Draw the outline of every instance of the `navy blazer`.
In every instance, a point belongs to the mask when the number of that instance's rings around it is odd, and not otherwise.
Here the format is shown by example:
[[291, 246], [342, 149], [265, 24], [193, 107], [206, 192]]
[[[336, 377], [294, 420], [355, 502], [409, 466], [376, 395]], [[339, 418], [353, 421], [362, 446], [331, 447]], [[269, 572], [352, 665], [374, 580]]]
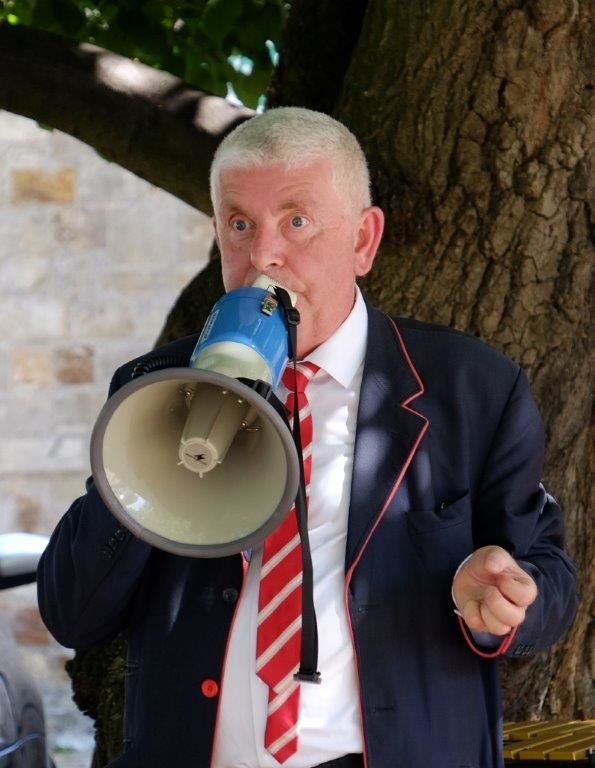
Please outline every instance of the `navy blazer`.
[[[519, 657], [539, 652], [558, 639], [572, 621], [577, 603], [573, 565], [563, 551], [561, 511], [540, 485], [544, 431], [525, 376], [519, 366], [475, 338], [448, 328], [407, 320], [393, 320], [369, 307], [369, 334], [358, 416], [345, 565], [345, 594], [356, 657], [367, 768], [499, 768], [502, 764], [502, 718], [497, 662], [476, 656], [465, 643], [453, 612], [449, 588], [457, 565], [473, 550], [492, 543], [506, 548], [535, 579], [539, 592], [507, 653]], [[80, 648], [107, 642], [126, 626], [129, 638], [123, 754], [112, 768], [206, 768], [210, 765], [227, 639], [243, 580], [242, 556], [202, 560], [176, 556], [150, 547], [124, 530], [103, 504], [91, 479], [85, 496], [75, 502], [58, 525], [39, 567], [40, 610], [49, 629], [63, 645]], [[154, 352], [190, 357], [197, 337], [189, 337]], [[135, 360], [115, 372], [111, 392], [130, 379]]]

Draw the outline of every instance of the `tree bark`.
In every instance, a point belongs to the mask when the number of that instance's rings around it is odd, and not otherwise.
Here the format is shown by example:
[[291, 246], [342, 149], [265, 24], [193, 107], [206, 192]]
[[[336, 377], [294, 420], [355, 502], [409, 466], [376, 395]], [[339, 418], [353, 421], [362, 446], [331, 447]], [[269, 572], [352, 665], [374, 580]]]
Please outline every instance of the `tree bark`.
[[590, 485], [589, 433], [592, 409], [592, 358], [588, 342], [593, 254], [594, 65], [595, 14], [589, 0], [454, 0], [425, 0], [414, 4], [391, 0], [370, 0], [364, 25], [334, 114], [358, 134], [371, 164], [376, 199], [388, 215], [388, 231], [372, 275], [364, 283], [367, 292], [387, 311], [451, 325], [478, 335], [521, 363], [528, 373], [548, 431], [545, 482], [564, 506], [568, 547], [579, 566], [582, 605], [569, 636], [549, 652], [527, 661], [504, 664], [506, 717], [592, 716], [590, 618], [595, 590]]
[[26, 116], [78, 138], [96, 149], [100, 155], [205, 212], [211, 213], [208, 181], [211, 158], [221, 138], [236, 125], [254, 114], [251, 109], [234, 107], [224, 99], [192, 88], [176, 77], [92, 45], [75, 43], [36, 29], [0, 24], [0, 108]]

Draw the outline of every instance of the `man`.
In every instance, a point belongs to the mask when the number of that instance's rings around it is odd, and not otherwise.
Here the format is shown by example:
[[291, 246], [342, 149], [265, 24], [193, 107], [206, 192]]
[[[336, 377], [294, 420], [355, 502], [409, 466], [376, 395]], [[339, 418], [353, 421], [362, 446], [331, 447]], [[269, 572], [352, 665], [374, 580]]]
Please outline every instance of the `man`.
[[[117, 767], [305, 768], [429, 768], [496, 768], [501, 765], [501, 710], [496, 655], [530, 655], [555, 642], [572, 621], [576, 604], [573, 566], [563, 552], [560, 511], [539, 485], [542, 463], [542, 427], [525, 378], [518, 366], [476, 339], [446, 328], [389, 318], [366, 304], [354, 281], [371, 269], [383, 230], [383, 213], [370, 203], [367, 165], [355, 138], [336, 121], [305, 109], [278, 109], [248, 121], [225, 138], [214, 159], [212, 174], [214, 221], [226, 291], [249, 285], [262, 273], [295, 292], [300, 316], [298, 355], [313, 374], [307, 389], [313, 424], [312, 461], [308, 523], [314, 573], [314, 600], [319, 623], [321, 684], [299, 683], [297, 721], [273, 749], [266, 735], [272, 711], [291, 688], [283, 688], [273, 706], [258, 663], [259, 584], [268, 568], [262, 549], [228, 558], [193, 561], [153, 549], [122, 529], [104, 506], [92, 481], [59, 524], [39, 569], [41, 615], [60, 642], [77, 648], [105, 642], [126, 626], [129, 640], [124, 753]], [[196, 337], [169, 344], [166, 351], [190, 357]], [[115, 373], [110, 393], [130, 379], [134, 361]]]

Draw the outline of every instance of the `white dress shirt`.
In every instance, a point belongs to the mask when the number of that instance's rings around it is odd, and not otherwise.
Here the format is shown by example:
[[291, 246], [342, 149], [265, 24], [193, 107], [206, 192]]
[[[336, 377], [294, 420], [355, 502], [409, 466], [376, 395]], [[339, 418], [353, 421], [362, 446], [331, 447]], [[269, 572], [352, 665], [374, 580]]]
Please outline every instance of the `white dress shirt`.
[[[345, 574], [344, 565], [357, 414], [367, 337], [367, 309], [358, 288], [355, 305], [349, 316], [333, 335], [305, 359], [321, 367], [306, 390], [313, 418], [313, 457], [308, 518], [314, 577], [314, 600], [318, 625], [320, 685], [301, 682], [298, 751], [283, 764], [285, 768], [308, 768], [346, 754], [363, 752], [363, 739], [355, 660], [345, 602]], [[256, 675], [255, 666], [258, 593], [262, 549], [253, 552], [233, 623], [224, 666], [220, 707], [215, 738], [213, 768], [278, 768], [279, 764], [263, 747], [267, 712], [268, 688]], [[276, 393], [284, 402], [288, 393], [281, 384]]]

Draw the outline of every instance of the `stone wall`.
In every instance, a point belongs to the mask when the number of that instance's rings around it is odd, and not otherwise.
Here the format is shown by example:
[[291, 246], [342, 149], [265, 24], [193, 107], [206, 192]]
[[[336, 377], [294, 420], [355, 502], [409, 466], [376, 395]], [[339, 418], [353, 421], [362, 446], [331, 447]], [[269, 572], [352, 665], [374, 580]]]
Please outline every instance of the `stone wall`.
[[[0, 111], [0, 533], [19, 530], [49, 534], [73, 499], [82, 493], [89, 470], [89, 437], [105, 397], [112, 373], [119, 364], [151, 348], [178, 293], [205, 262], [212, 237], [210, 220], [190, 207], [97, 156], [93, 150], [62, 133], [45, 131], [26, 119]], [[50, 747], [60, 768], [89, 768], [93, 747], [93, 725], [74, 705], [63, 662], [73, 655], [54, 641], [40, 621], [34, 584], [0, 592], [0, 626], [10, 628], [20, 647], [24, 664], [37, 680], [45, 702]]]
[[152, 347], [175, 297], [205, 261], [212, 236], [209, 219], [175, 198], [101, 158], [87, 146], [64, 134], [45, 130], [24, 118], [0, 111], [0, 532], [12, 530], [50, 532], [72, 499], [81, 494], [89, 470], [88, 451], [91, 428], [105, 397], [112, 371], [124, 361]]

